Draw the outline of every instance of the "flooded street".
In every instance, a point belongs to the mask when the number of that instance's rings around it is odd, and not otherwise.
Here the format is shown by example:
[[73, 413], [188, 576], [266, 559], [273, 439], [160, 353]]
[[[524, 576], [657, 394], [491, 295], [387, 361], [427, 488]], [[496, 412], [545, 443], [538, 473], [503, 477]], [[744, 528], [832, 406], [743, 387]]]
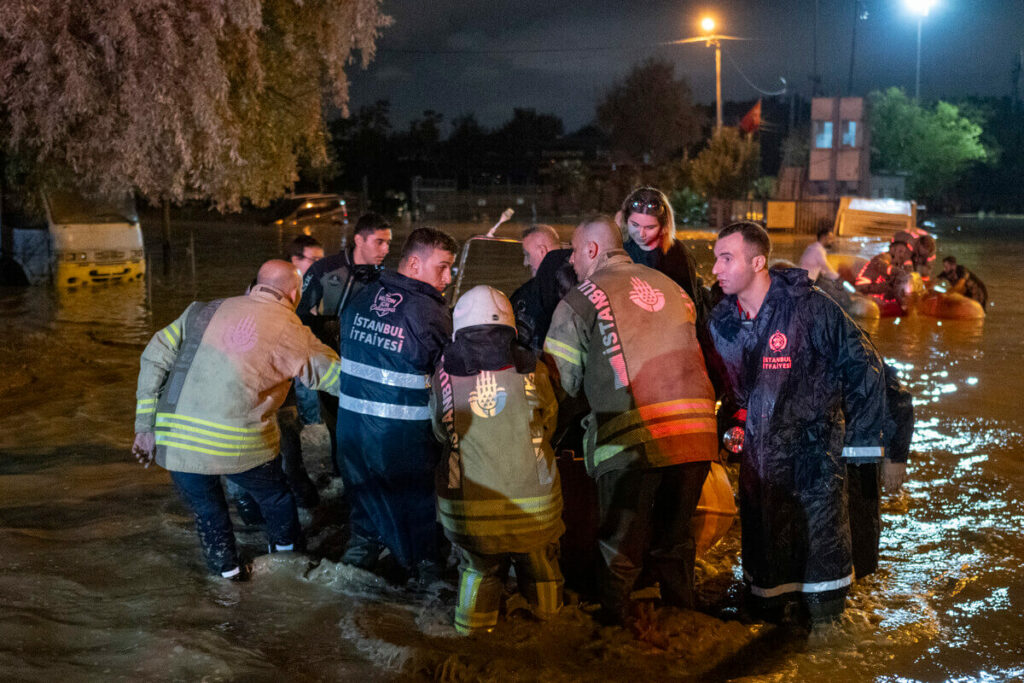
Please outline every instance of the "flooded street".
[[[1019, 276], [1024, 248], [1024, 222], [947, 220], [937, 227], [939, 256], [954, 254], [986, 282], [992, 303], [985, 321], [944, 321], [918, 316], [870, 322], [867, 328], [883, 356], [896, 367], [914, 396], [917, 422], [906, 492], [885, 502], [880, 572], [857, 584], [840, 628], [815, 643], [737, 621], [739, 576], [736, 531], [699, 568], [706, 613], [666, 613], [662, 626], [672, 641], [667, 652], [639, 644], [620, 629], [599, 629], [583, 611], [571, 608], [543, 627], [515, 616], [488, 636], [461, 640], [450, 626], [455, 596], [449, 587], [413, 597], [366, 573], [338, 564], [343, 539], [339, 484], [328, 477], [323, 429], [307, 428], [302, 437], [326, 504], [303, 516], [311, 558], [284, 555], [258, 558], [253, 582], [240, 585], [206, 577], [190, 513], [177, 499], [166, 472], [156, 467], [144, 470], [129, 456], [139, 355], [152, 333], [176, 318], [190, 301], [241, 294], [263, 260], [279, 255], [289, 238], [270, 227], [176, 223], [174, 272], [165, 277], [155, 259], [147, 283], [60, 293], [49, 287], [0, 291], [0, 678], [15, 680], [193, 680], [483, 679], [496, 680], [667, 679], [695, 675], [756, 681], [996, 681], [1024, 679], [1024, 422], [1024, 304]], [[258, 555], [265, 540], [256, 528], [238, 528], [241, 550]], [[775, 255], [796, 260], [809, 238], [780, 238]], [[690, 242], [705, 274], [710, 273], [709, 233]], [[838, 250], [874, 254], [881, 244], [839, 241]], [[148, 254], [158, 254], [157, 224], [145, 225]], [[319, 235], [330, 253], [340, 240], [336, 232]], [[456, 233], [460, 240], [489, 226], [463, 226]], [[194, 262], [186, 250], [193, 239], [197, 246]]]

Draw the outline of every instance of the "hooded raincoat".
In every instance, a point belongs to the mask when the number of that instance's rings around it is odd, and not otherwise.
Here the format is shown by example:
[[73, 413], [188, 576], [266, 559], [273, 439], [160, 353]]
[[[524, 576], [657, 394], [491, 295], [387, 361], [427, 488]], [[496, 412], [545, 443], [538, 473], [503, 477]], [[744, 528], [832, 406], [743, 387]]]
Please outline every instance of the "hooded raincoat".
[[744, 577], [753, 596], [764, 600], [797, 594], [810, 604], [842, 601], [852, 580], [851, 545], [845, 486], [846, 464], [881, 461], [886, 401], [882, 360], [862, 330], [798, 268], [771, 271], [771, 286], [756, 317], [747, 320], [734, 295], [726, 295], [711, 313], [710, 328], [718, 364], [724, 376], [728, 402], [746, 414], [740, 491]]

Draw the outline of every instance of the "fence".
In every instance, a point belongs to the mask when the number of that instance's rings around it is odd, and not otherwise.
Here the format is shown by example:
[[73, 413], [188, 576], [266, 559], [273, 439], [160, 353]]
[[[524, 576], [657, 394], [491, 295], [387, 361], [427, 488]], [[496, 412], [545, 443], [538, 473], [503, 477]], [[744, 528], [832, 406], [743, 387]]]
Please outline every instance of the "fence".
[[709, 204], [709, 220], [714, 227], [722, 228], [732, 222], [748, 220], [764, 223], [769, 230], [787, 230], [800, 234], [815, 234], [820, 226], [834, 224], [839, 201], [827, 199], [803, 199], [799, 200], [712, 200]]

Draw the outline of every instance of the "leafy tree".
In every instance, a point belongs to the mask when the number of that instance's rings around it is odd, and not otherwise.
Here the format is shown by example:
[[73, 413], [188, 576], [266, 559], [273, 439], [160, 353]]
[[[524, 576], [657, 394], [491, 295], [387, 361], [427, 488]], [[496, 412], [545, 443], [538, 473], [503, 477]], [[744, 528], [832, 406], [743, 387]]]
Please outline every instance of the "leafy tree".
[[701, 151], [691, 164], [691, 178], [695, 189], [709, 199], [734, 199], [746, 197], [758, 176], [760, 164], [760, 146], [751, 135], [742, 134], [737, 128], [725, 127], [714, 135], [706, 148]]
[[634, 68], [622, 81], [615, 84], [606, 94], [597, 108], [597, 119], [600, 126], [609, 133], [614, 149], [636, 160], [656, 164], [679, 154], [700, 141], [703, 116], [694, 105], [689, 85], [684, 78], [676, 79], [673, 65], [666, 61], [650, 58]]
[[986, 159], [987, 151], [981, 140], [982, 127], [961, 115], [957, 106], [939, 100], [931, 110], [908, 98], [901, 89], [891, 88], [883, 92], [876, 91], [869, 95], [872, 154], [871, 162], [872, 170], [903, 171], [910, 173], [909, 189], [913, 196], [930, 201], [939, 199], [967, 170], [972, 163]]
[[151, 200], [211, 199], [219, 208], [236, 208], [244, 196], [261, 206], [295, 182], [301, 157], [313, 167], [326, 166], [324, 111], [330, 105], [347, 114], [348, 80], [345, 70], [359, 51], [364, 68], [373, 57], [379, 33], [391, 20], [380, 12], [380, 0], [175, 0], [90, 0], [86, 2], [38, 0], [0, 3], [0, 129], [7, 147], [44, 165], [69, 168], [75, 177], [102, 192], [132, 187]]

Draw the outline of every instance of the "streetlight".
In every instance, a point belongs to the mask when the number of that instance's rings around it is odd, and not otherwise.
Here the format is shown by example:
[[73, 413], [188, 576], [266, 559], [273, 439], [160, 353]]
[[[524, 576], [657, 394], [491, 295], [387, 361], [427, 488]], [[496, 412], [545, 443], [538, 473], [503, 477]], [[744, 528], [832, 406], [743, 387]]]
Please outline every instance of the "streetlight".
[[906, 7], [912, 12], [918, 15], [917, 34], [917, 52], [915, 82], [915, 101], [919, 101], [920, 87], [921, 51], [922, 29], [923, 20], [929, 13], [932, 8], [937, 4], [937, 0], [905, 0]]
[[702, 31], [705, 33], [706, 45], [715, 47], [716, 89], [716, 132], [720, 132], [722, 128], [722, 122], [723, 118], [722, 111], [721, 70], [721, 44], [719, 38], [713, 32], [716, 26], [715, 20], [709, 16], [705, 16], [700, 23]]

